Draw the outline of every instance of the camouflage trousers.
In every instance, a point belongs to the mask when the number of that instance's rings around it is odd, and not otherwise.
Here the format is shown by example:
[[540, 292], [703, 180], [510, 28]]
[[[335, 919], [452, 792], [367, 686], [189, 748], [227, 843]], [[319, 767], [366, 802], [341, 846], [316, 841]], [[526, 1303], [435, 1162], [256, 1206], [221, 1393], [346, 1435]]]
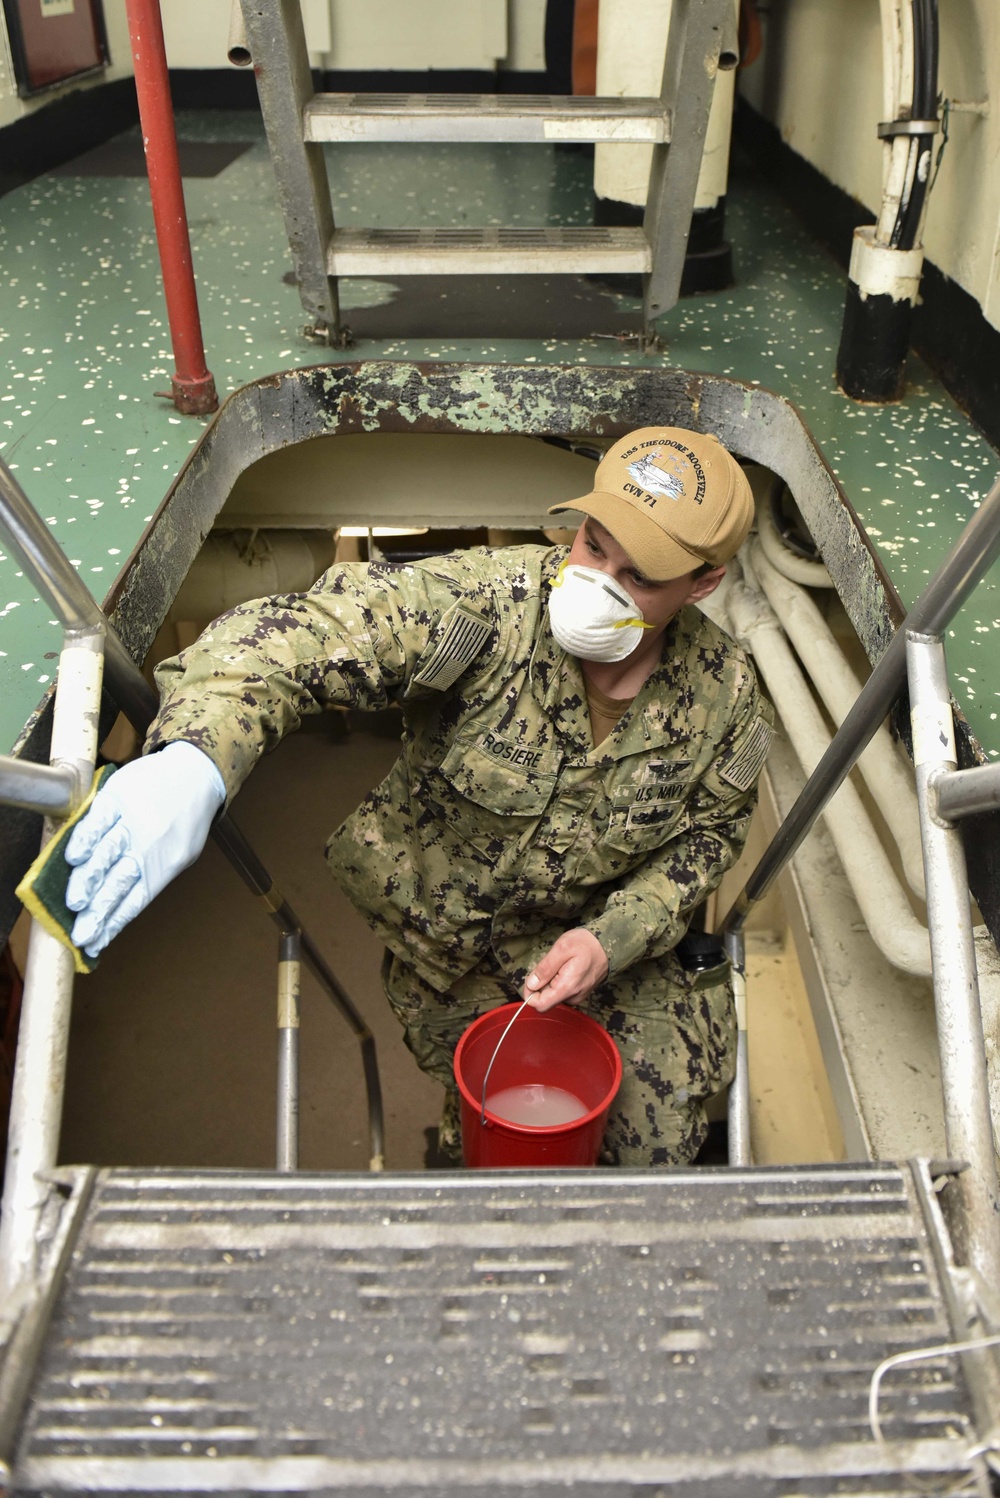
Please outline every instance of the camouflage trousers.
[[[600, 1163], [611, 1166], [642, 1167], [689, 1163], [708, 1134], [704, 1103], [731, 1080], [735, 1069], [736, 1026], [728, 962], [698, 974], [686, 971], [672, 954], [638, 963], [603, 984], [577, 1006], [601, 1024], [613, 1038], [624, 1063], [622, 1083], [609, 1115]], [[452, 1065], [455, 1048], [467, 1025], [489, 1009], [522, 997], [490, 963], [481, 964], [442, 994], [428, 986], [403, 959], [387, 951], [382, 970], [383, 985], [390, 1004], [403, 1027], [406, 1043], [422, 1069], [447, 1089], [438, 1146], [444, 1154], [461, 1159], [458, 1100]]]

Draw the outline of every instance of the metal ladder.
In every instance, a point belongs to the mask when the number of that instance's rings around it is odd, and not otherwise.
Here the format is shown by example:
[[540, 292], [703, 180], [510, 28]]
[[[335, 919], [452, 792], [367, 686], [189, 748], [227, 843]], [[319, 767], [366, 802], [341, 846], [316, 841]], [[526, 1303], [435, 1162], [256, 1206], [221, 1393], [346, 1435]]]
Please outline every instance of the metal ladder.
[[[737, 63], [733, 0], [673, 0], [661, 92], [658, 98], [619, 98], [422, 94], [314, 94], [299, 0], [241, 0], [247, 48], [255, 70], [261, 107], [302, 304], [311, 322], [306, 331], [335, 344], [346, 340], [336, 286], [341, 276], [633, 273], [642, 275], [644, 339], [653, 339], [655, 319], [675, 305], [678, 298], [716, 73]], [[323, 152], [324, 143], [420, 142], [545, 144], [575, 142], [645, 143], [654, 147], [645, 215], [642, 227], [336, 229]]]
[[762, 897], [799, 846], [903, 690], [907, 686], [925, 879], [948, 1153], [967, 1167], [951, 1196], [954, 1225], [965, 1258], [987, 1288], [1000, 1286], [1000, 1200], [965, 855], [959, 825], [963, 817], [1000, 807], [1000, 764], [987, 764], [959, 771], [943, 643], [946, 626], [1000, 555], [1000, 484], [998, 480], [906, 617], [730, 912], [723, 933], [736, 976], [739, 1041], [735, 1095], [730, 1097], [729, 1152], [733, 1164], [750, 1160], [743, 927], [752, 905]]

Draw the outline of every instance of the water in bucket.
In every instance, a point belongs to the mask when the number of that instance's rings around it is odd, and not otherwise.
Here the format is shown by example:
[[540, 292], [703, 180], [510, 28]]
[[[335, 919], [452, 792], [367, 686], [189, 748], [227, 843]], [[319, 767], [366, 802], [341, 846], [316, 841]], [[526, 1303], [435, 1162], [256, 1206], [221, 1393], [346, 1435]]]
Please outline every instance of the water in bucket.
[[486, 1111], [509, 1122], [530, 1127], [544, 1127], [572, 1122], [584, 1116], [588, 1110], [581, 1100], [566, 1089], [537, 1083], [506, 1088], [488, 1095], [486, 1101]]
[[[464, 1033], [456, 1050], [454, 1068], [460, 1095], [464, 1163], [471, 1167], [593, 1166], [597, 1162], [608, 1114], [621, 1080], [621, 1059], [613, 1041], [601, 1024], [565, 1004], [541, 1014], [529, 1007], [511, 1024], [521, 1005], [507, 1003], [481, 1016]], [[538, 1103], [546, 1110], [559, 1105], [554, 1095], [568, 1093], [574, 1104], [572, 1117], [549, 1118], [511, 1121], [496, 1105], [500, 1094], [514, 1092], [522, 1107]], [[489, 1094], [483, 1107], [483, 1087], [488, 1074]], [[510, 1030], [497, 1050], [507, 1025]]]

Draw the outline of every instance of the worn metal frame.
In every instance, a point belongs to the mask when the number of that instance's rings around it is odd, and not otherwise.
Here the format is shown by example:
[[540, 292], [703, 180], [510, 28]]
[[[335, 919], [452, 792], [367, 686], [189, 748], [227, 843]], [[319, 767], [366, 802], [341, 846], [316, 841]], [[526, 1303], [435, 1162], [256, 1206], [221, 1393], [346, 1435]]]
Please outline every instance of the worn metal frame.
[[22, 809], [53, 817], [66, 817], [71, 813], [76, 787], [76, 776], [70, 768], [54, 765], [38, 765], [8, 756], [0, 756], [0, 802]]
[[245, 38], [252, 58], [285, 227], [290, 246], [302, 304], [317, 335], [336, 340], [341, 332], [337, 287], [326, 268], [327, 250], [334, 232], [334, 219], [322, 145], [303, 139], [303, 116], [313, 92], [300, 0], [243, 0]]
[[[10, 1109], [0, 1225], [0, 1299], [32, 1293], [40, 1270], [40, 1225], [50, 1193], [44, 1175], [56, 1166], [63, 1107], [75, 965], [72, 951], [34, 919], [30, 931]], [[45, 817], [42, 835], [43, 844], [58, 832], [60, 821], [81, 804], [91, 785], [99, 745], [98, 728], [106, 630], [102, 616], [82, 623], [77, 609], [69, 608], [60, 618], [64, 631], [54, 702], [50, 762], [53, 769], [70, 778], [71, 793], [62, 817]]]
[[300, 1020], [299, 1007], [301, 960], [301, 940], [299, 932], [281, 936], [279, 950], [277, 1010], [278, 1056], [276, 1122], [276, 1166], [279, 1171], [296, 1171], [299, 1165], [299, 1032]]
[[644, 324], [647, 336], [651, 336], [656, 318], [671, 309], [678, 300], [716, 78], [724, 52], [734, 66], [736, 58], [734, 43], [726, 41], [734, 26], [734, 8], [730, 0], [672, 0], [660, 102], [672, 120], [670, 144], [659, 144], [653, 150], [643, 228], [652, 252], [652, 267], [643, 284]]
[[[796, 406], [771, 391], [739, 381], [672, 368], [570, 367], [346, 361], [274, 374], [232, 393], [183, 466], [105, 603], [116, 632], [109, 639], [110, 661], [119, 648], [130, 666], [144, 659], [201, 545], [241, 473], [258, 460], [290, 444], [339, 435], [381, 432], [498, 434], [575, 439], [621, 436], [638, 426], [667, 423], [716, 434], [735, 454], [773, 470], [787, 485], [812, 534], [870, 661], [881, 659], [905, 613], [890, 580]], [[12, 890], [37, 848], [38, 820], [30, 813], [0, 806], [0, 938], [7, 935], [19, 909]], [[971, 887], [995, 941], [1000, 937], [1000, 847], [985, 814], [963, 822]], [[512, 497], [508, 511], [485, 516], [472, 493], [442, 494], [439, 509], [407, 514], [408, 523], [451, 526], [548, 526], [552, 518]], [[51, 689], [26, 724], [14, 753], [35, 763], [47, 760]], [[330, 526], [373, 519], [356, 495], [330, 495]], [[955, 715], [960, 766], [982, 764], [984, 756], [961, 715]], [[129, 715], [121, 684], [114, 689], [118, 705]], [[67, 563], [65, 585], [80, 582]], [[138, 671], [138, 686], [149, 692]]]
[[[1000, 1185], [997, 1180], [985, 1048], [965, 856], [957, 826], [940, 816], [940, 789], [956, 771], [956, 749], [943, 644], [940, 635], [904, 629], [918, 803], [924, 862], [948, 1154], [970, 1163], [955, 1191], [959, 1249], [987, 1286], [1000, 1286]], [[1000, 485], [995, 503], [995, 530], [1000, 538]], [[990, 766], [966, 774], [990, 776]]]

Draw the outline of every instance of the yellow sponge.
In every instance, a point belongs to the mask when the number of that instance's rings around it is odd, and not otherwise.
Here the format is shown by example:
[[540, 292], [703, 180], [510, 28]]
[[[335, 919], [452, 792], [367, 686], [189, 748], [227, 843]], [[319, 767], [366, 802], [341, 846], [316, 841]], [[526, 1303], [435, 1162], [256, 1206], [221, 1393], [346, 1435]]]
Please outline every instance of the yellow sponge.
[[72, 951], [76, 971], [83, 974], [93, 971], [99, 959], [89, 957], [72, 943], [71, 932], [77, 915], [66, 906], [66, 891], [72, 868], [65, 860], [64, 851], [75, 824], [86, 814], [97, 792], [116, 767], [108, 764], [97, 772], [87, 795], [71, 817], [64, 822], [42, 850], [17, 887], [16, 894], [33, 918], [41, 923], [44, 929]]

